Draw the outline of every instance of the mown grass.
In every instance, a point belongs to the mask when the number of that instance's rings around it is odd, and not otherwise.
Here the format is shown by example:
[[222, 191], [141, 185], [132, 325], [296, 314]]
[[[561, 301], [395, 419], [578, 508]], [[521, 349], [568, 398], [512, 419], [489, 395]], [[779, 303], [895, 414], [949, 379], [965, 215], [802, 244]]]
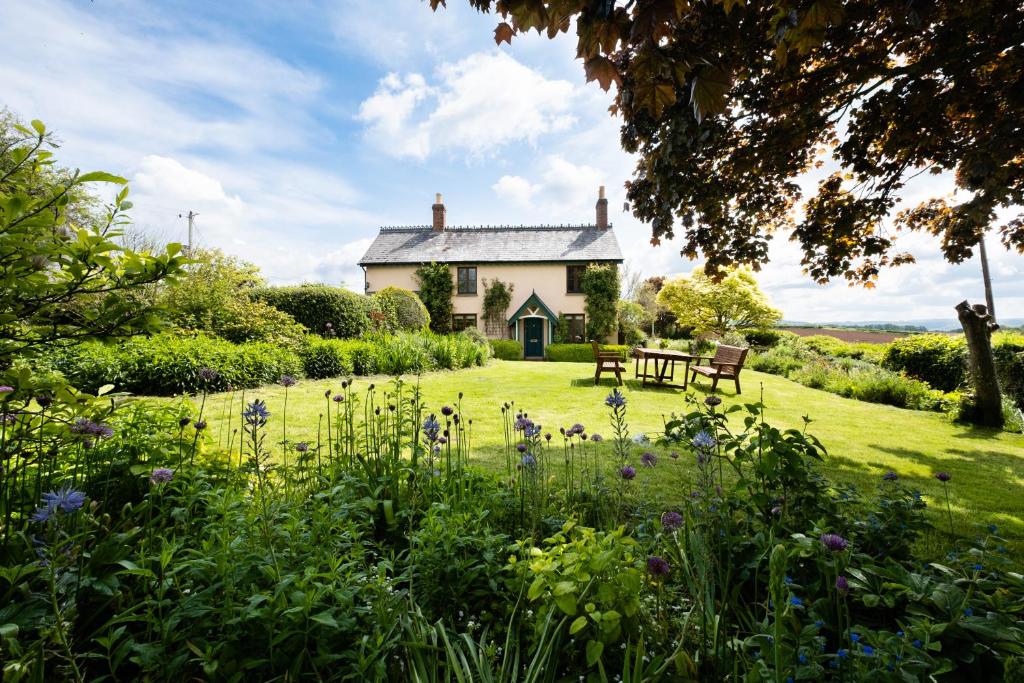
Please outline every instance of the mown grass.
[[[779, 427], [803, 428], [803, 415], [812, 419], [808, 430], [822, 441], [829, 453], [822, 470], [834, 480], [872, 490], [886, 471], [895, 470], [909, 485], [919, 488], [928, 500], [935, 524], [945, 529], [945, 502], [941, 485], [933, 476], [938, 470], [951, 473], [950, 500], [957, 534], [972, 535], [978, 524], [997, 523], [1018, 554], [1024, 546], [1024, 436], [956, 425], [943, 415], [860, 402], [802, 386], [777, 376], [747, 371], [743, 373], [744, 395], [735, 397], [731, 384], [718, 392], [727, 405], [762, 400], [767, 408], [767, 421]], [[462, 414], [472, 421], [473, 460], [486, 467], [503, 467], [501, 405], [508, 400], [556, 436], [551, 443], [560, 443], [558, 427], [582, 422], [590, 433], [609, 435], [608, 410], [602, 402], [614, 383], [609, 379], [594, 387], [591, 364], [492, 361], [487, 367], [448, 372], [433, 372], [406, 381], [418, 384], [431, 411], [455, 404], [462, 391]], [[643, 387], [630, 378], [625, 384], [631, 433], [647, 433], [654, 439], [666, 415], [686, 410], [683, 390]], [[303, 381], [288, 390], [288, 440], [316, 442], [319, 416], [328, 410], [324, 392], [341, 388], [339, 380]], [[686, 452], [676, 461], [663, 449], [651, 448], [660, 455], [657, 467], [637, 479], [652, 498], [668, 508], [688, 494], [695, 469]], [[226, 444], [237, 424], [241, 397], [239, 391], [233, 396], [235, 419], [230, 425], [226, 420], [228, 395], [210, 395], [205, 406], [212, 441]], [[246, 402], [256, 397], [266, 400], [272, 413], [269, 435], [280, 439], [284, 389], [278, 385], [246, 392]], [[362, 393], [373, 382], [381, 392], [390, 386], [390, 377], [356, 378], [356, 389]], [[709, 385], [700, 379], [687, 393], [702, 397]]]

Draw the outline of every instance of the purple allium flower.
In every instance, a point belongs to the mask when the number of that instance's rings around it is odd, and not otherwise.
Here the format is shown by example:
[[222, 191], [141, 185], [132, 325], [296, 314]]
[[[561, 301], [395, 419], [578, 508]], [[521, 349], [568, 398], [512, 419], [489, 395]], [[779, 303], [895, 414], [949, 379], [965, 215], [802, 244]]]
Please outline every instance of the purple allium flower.
[[279, 382], [284, 388], [289, 388], [297, 384], [297, 380], [294, 376], [288, 375], [284, 375], [280, 378]]
[[605, 403], [608, 407], [615, 408], [623, 408], [626, 404], [626, 397], [616, 388], [605, 398]]
[[648, 572], [655, 578], [662, 578], [670, 574], [671, 568], [669, 564], [664, 558], [657, 556], [650, 556], [647, 561]]
[[192, 420], [188, 417], [182, 417], [179, 421], [179, 426], [182, 428], [186, 427], [191, 421]]
[[68, 485], [53, 492], [43, 493], [42, 498], [44, 505], [52, 511], [58, 509], [62, 512], [67, 513], [73, 512], [81, 508], [85, 502], [86, 494], [80, 491], [74, 490]]
[[938, 472], [934, 474], [935, 478], [944, 483], [945, 483], [951, 480], [951, 475], [946, 472]]
[[694, 436], [691, 442], [694, 447], [698, 449], [710, 450], [715, 447], [717, 443], [714, 437], [708, 432], [705, 429]]
[[643, 465], [650, 468], [655, 466], [657, 462], [657, 458], [654, 453], [648, 452], [644, 452], [641, 456], [640, 460]]
[[441, 437], [438, 437], [437, 442], [442, 445], [447, 443], [448, 441], [447, 437], [443, 436], [439, 436]]
[[585, 429], [583, 425], [579, 423], [575, 423], [569, 430], [570, 433], [578, 435], [584, 433]]
[[636, 474], [636, 469], [628, 464], [620, 469], [620, 473], [621, 477], [625, 480], [631, 480], [635, 478]]
[[160, 467], [153, 470], [150, 477], [150, 482], [155, 485], [163, 484], [171, 482], [173, 478], [174, 472], [172, 469]]
[[898, 479], [898, 475], [893, 471], [888, 471], [882, 476], [883, 480], [890, 481], [895, 481]]
[[531, 468], [535, 466], [537, 462], [534, 456], [529, 453], [527, 453], [521, 457], [521, 463], [523, 467]]
[[207, 367], [199, 369], [198, 374], [199, 378], [206, 382], [211, 382], [219, 377], [219, 373], [215, 369]]
[[14, 392], [15, 390], [14, 388], [8, 385], [0, 385], [0, 394], [9, 394]]
[[443, 416], [450, 417], [454, 413], [454, 409], [451, 407], [446, 405], [441, 408], [441, 412]]
[[683, 517], [677, 512], [670, 511], [663, 513], [661, 518], [661, 522], [664, 529], [668, 531], [673, 531], [680, 528], [683, 524]]
[[40, 395], [35, 398], [37, 404], [44, 410], [51, 405], [53, 401], [52, 397], [44, 395]]
[[709, 406], [713, 407], [721, 404], [723, 400], [719, 397], [714, 395], [709, 395], [704, 399], [704, 403]]
[[74, 434], [86, 436], [92, 436], [106, 439], [113, 435], [113, 429], [106, 424], [96, 423], [85, 418], [77, 418], [74, 423], [70, 426], [69, 430]]
[[304, 441], [299, 441], [295, 446], [295, 450], [300, 453], [304, 453], [309, 451], [310, 447], [309, 443]]
[[207, 422], [204, 420], [200, 420], [194, 423], [194, 427], [196, 431], [200, 431], [204, 430], [207, 426]]
[[435, 444], [432, 449], [432, 451], [436, 454], [441, 452], [441, 445], [439, 444]]
[[590, 441], [597, 443], [602, 442], [604, 438], [599, 434], [595, 433], [590, 435]]
[[525, 431], [529, 428], [532, 428], [534, 425], [533, 421], [529, 419], [525, 416], [521, 414], [519, 414], [516, 419], [513, 426], [515, 431]]
[[330, 398], [332, 393], [330, 389], [326, 389], [324, 393], [324, 397], [329, 399]]
[[847, 540], [838, 534], [832, 533], [826, 533], [821, 535], [820, 540], [823, 545], [829, 550], [833, 552], [840, 552], [846, 550], [849, 544]]
[[[527, 438], [531, 438], [535, 437], [539, 435], [542, 429], [540, 425], [533, 425], [531, 426], [527, 426], [524, 432]], [[458, 419], [458, 415], [456, 415], [455, 418], [457, 423]]]
[[249, 404], [243, 413], [243, 417], [250, 426], [261, 427], [265, 425], [270, 414], [264, 401], [257, 399]]
[[340, 403], [344, 401], [345, 399], [344, 395], [341, 394], [337, 394], [333, 396], [332, 400], [336, 403]]
[[523, 443], [518, 443], [516, 447], [519, 452], [524, 454], [527, 450], [527, 446]]
[[669, 456], [673, 459], [678, 459], [680, 454], [676, 451], [671, 451]]
[[840, 594], [845, 595], [849, 592], [849, 583], [847, 578], [843, 575], [839, 575], [836, 579], [835, 584], [836, 589]]
[[550, 441], [552, 438], [552, 434], [549, 432], [545, 434], [544, 437], [546, 441]]

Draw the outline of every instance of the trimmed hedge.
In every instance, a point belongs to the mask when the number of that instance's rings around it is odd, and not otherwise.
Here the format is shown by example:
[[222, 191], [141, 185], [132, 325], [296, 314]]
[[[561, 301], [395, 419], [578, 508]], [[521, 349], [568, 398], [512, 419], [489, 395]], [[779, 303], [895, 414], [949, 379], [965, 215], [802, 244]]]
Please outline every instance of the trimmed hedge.
[[375, 335], [359, 340], [326, 339], [310, 336], [300, 353], [306, 376], [316, 379], [348, 375], [386, 374], [394, 375], [440, 369], [459, 369], [484, 364], [491, 354], [489, 346], [463, 334], [438, 335], [427, 332], [423, 333], [403, 333], [392, 335]]
[[396, 322], [398, 330], [413, 331], [419, 331], [427, 329], [430, 323], [430, 315], [426, 307], [416, 294], [409, 290], [396, 287], [388, 286], [373, 295], [373, 298], [388, 301], [394, 309]]
[[263, 288], [255, 291], [252, 296], [288, 314], [314, 334], [344, 338], [358, 337], [369, 329], [371, 304], [370, 298], [344, 288], [318, 284], [305, 284], [297, 286]]
[[[203, 391], [223, 391], [230, 385], [233, 389], [252, 388], [279, 380], [282, 375], [298, 375], [302, 369], [302, 362], [297, 353], [271, 343], [255, 342], [237, 344], [204, 335], [190, 337], [175, 333], [164, 333], [149, 337], [138, 337], [116, 344], [89, 342], [73, 347], [53, 351], [45, 358], [49, 365], [63, 374], [70, 382], [86, 391], [93, 392], [103, 385], [113, 384], [116, 390], [149, 395], [170, 395]], [[201, 379], [198, 372], [205, 367], [217, 370], [217, 376], [209, 381]]]
[[1024, 411], [1024, 334], [1012, 332], [996, 333], [993, 348], [997, 371], [1003, 391], [1016, 405], [1018, 409]]
[[881, 361], [881, 366], [891, 370], [903, 372], [926, 382], [934, 388], [949, 391], [955, 390], [965, 382], [967, 373], [966, 362], [966, 344], [964, 338], [941, 334], [922, 334], [895, 340], [889, 344]]
[[[569, 362], [594, 363], [593, 347], [589, 344], [550, 344], [546, 346], [545, 356], [548, 361], [559, 362]], [[622, 345], [601, 345], [601, 350], [618, 352], [623, 360], [627, 360], [630, 346]]]
[[517, 340], [503, 339], [493, 339], [488, 342], [491, 348], [493, 356], [498, 359], [505, 360], [523, 360], [523, 348], [521, 343]]

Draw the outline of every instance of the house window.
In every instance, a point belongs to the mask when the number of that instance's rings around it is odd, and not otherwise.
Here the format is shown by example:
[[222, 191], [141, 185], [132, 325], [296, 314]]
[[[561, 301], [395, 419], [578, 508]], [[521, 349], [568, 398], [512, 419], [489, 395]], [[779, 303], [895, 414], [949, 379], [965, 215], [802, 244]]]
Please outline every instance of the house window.
[[567, 280], [567, 293], [583, 293], [582, 284], [582, 278], [587, 266], [585, 265], [571, 265], [566, 268]]
[[459, 267], [457, 270], [457, 280], [458, 286], [457, 291], [459, 295], [477, 295], [477, 267]]
[[585, 318], [583, 314], [564, 314], [563, 316], [567, 323], [567, 342], [572, 343], [581, 343], [586, 341]]
[[458, 332], [468, 328], [477, 328], [477, 318], [476, 314], [454, 314], [452, 317], [452, 327], [453, 331]]

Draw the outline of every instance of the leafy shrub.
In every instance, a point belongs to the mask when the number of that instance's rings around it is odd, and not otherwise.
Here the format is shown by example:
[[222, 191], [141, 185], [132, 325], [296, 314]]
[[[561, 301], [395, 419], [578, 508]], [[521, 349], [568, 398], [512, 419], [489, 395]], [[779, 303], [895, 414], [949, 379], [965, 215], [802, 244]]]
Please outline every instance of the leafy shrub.
[[807, 348], [820, 354], [836, 358], [848, 358], [865, 360], [876, 363], [880, 361], [886, 349], [885, 345], [860, 342], [856, 343], [847, 342], [828, 335], [813, 335], [799, 339], [801, 343]]
[[779, 331], [771, 329], [761, 329], [759, 330], [749, 330], [744, 332], [744, 336], [747, 343], [750, 347], [766, 348], [774, 347], [782, 337], [783, 333]]
[[395, 327], [393, 331], [421, 331], [427, 329], [430, 323], [430, 315], [420, 298], [412, 291], [392, 286], [388, 286], [373, 295], [372, 299], [390, 303], [390, 308], [394, 310], [395, 322]]
[[290, 315], [311, 332], [324, 336], [335, 336], [339, 338], [356, 338], [370, 327], [370, 298], [340, 287], [336, 287], [320, 284], [305, 284], [296, 286], [262, 288], [254, 292], [254, 297]]
[[507, 339], [493, 339], [488, 341], [491, 347], [493, 356], [498, 359], [505, 360], [522, 360], [523, 356], [523, 347], [520, 341]]
[[1002, 390], [1015, 403], [1018, 410], [1024, 411], [1024, 334], [1011, 332], [1000, 332], [993, 336], [993, 350], [997, 372]]
[[[545, 350], [546, 360], [556, 362], [569, 362], [590, 363], [594, 362], [593, 350], [591, 344], [548, 344]], [[629, 347], [625, 345], [601, 345], [602, 350], [618, 352], [624, 361], [628, 358]]]
[[926, 382], [934, 388], [946, 391], [951, 391], [961, 386], [966, 378], [966, 344], [961, 336], [938, 334], [921, 334], [895, 340], [887, 346], [880, 364], [887, 369], [905, 373]]
[[944, 399], [944, 393], [933, 389], [919, 380], [883, 369], [866, 362], [847, 359], [835, 361], [824, 358], [819, 358], [790, 371], [789, 378], [810, 388], [819, 389], [845, 397], [864, 401], [920, 410], [946, 410], [952, 403]]
[[[118, 390], [151, 395], [170, 395], [208, 390], [221, 391], [230, 386], [236, 388], [250, 388], [277, 381], [283, 375], [301, 374], [302, 362], [295, 352], [273, 344], [258, 342], [238, 344], [200, 334], [190, 337], [174, 333], [164, 333], [148, 338], [136, 338], [116, 345], [93, 342], [50, 352], [47, 361], [70, 380], [90, 392], [106, 384], [113, 384]], [[200, 377], [199, 373], [204, 367], [217, 371], [217, 376], [209, 381]]]
[[357, 372], [356, 358], [363, 358], [370, 353], [373, 344], [360, 340], [323, 339], [315, 336], [308, 336], [300, 351], [300, 355], [306, 376], [313, 379], [319, 379], [357, 374], [367, 374], [364, 363], [360, 363], [360, 369], [364, 372]]
[[325, 378], [352, 374], [357, 375], [380, 374], [396, 375], [439, 369], [455, 369], [483, 365], [490, 356], [490, 346], [463, 334], [441, 335], [426, 333], [373, 334], [359, 340], [326, 339], [315, 337], [308, 338], [301, 352], [302, 359], [306, 375], [312, 378]]
[[753, 353], [746, 362], [747, 366], [756, 371], [788, 377], [795, 371], [803, 367], [809, 360], [807, 353], [792, 345], [779, 345], [766, 351]]
[[431, 263], [420, 266], [415, 272], [416, 279], [420, 286], [419, 296], [429, 312], [430, 330], [436, 333], [446, 333], [451, 331], [453, 309], [452, 296], [454, 285], [450, 268], [446, 263]]
[[606, 339], [615, 332], [617, 321], [617, 305], [620, 294], [620, 283], [618, 269], [614, 264], [603, 265], [591, 264], [585, 270], [581, 279], [581, 286], [585, 296], [585, 310], [586, 332], [589, 339], [600, 341]]

